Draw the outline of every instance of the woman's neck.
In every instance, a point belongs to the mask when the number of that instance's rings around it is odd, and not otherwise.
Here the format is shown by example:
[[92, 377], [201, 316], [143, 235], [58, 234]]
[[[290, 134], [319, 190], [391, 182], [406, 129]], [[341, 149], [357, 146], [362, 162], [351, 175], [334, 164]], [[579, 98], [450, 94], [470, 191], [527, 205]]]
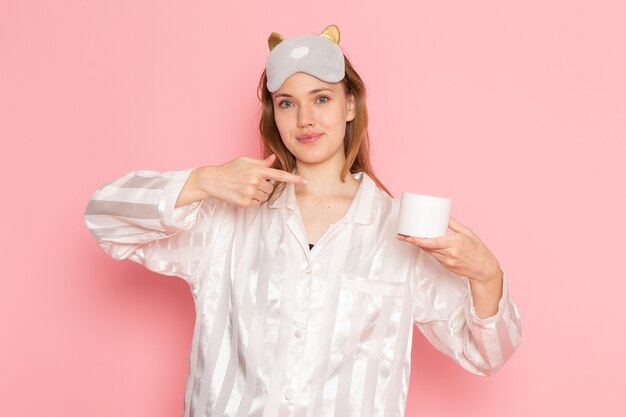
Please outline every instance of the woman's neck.
[[340, 178], [341, 172], [345, 159], [342, 161], [333, 161], [329, 160], [318, 164], [308, 164], [300, 161], [296, 161], [296, 173], [301, 176], [307, 179], [308, 183], [305, 185], [296, 185], [296, 194], [304, 194], [312, 196], [330, 196], [340, 194], [348, 194], [352, 195], [358, 187], [359, 182], [349, 173], [346, 177], [344, 183]]

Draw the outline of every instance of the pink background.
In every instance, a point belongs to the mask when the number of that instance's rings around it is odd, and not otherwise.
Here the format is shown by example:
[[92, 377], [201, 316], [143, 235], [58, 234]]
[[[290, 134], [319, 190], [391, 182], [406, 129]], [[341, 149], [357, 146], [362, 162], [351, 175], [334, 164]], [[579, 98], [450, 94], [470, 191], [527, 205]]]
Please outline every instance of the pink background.
[[337, 23], [342, 31], [341, 45], [368, 85], [374, 165], [385, 184], [399, 197], [403, 190], [452, 197], [452, 215], [475, 231], [496, 255], [510, 279], [511, 296], [520, 309], [524, 336], [519, 350], [496, 376], [475, 377], [435, 350], [418, 332], [414, 339], [413, 370], [406, 416], [623, 416], [626, 363], [624, 356], [624, 249], [626, 102], [626, 9], [621, 1], [490, 1], [352, 2], [249, 2], [242, 12], [239, 2], [107, 1], [50, 1], [0, 0], [0, 134], [2, 146], [2, 258], [0, 388], [0, 416], [181, 416], [194, 316], [193, 298], [184, 280], [154, 274], [129, 261], [117, 262], [106, 256], [88, 233], [81, 216], [91, 194], [104, 183], [135, 169], [171, 170], [222, 163], [241, 155], [258, 156], [256, 86], [267, 56], [267, 38], [272, 30], [287, 36], [320, 32], [327, 24]]

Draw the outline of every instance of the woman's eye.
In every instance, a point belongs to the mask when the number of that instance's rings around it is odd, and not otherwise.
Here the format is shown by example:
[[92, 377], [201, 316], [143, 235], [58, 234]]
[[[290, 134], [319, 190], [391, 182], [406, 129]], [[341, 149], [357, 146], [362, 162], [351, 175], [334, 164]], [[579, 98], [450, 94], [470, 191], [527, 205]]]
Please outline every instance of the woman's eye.
[[[290, 101], [284, 100], [279, 103], [278, 106], [284, 108], [291, 107], [292, 103]], [[325, 96], [321, 96], [317, 98], [317, 102], [324, 103], [328, 102], [329, 100], [329, 98]]]

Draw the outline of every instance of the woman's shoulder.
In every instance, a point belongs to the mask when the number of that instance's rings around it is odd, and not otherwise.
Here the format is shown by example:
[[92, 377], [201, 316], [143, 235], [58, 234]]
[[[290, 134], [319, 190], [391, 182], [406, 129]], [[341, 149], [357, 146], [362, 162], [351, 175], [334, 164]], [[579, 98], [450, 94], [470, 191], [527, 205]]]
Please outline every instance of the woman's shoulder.
[[400, 201], [399, 200], [388, 194], [384, 189], [380, 187], [372, 177], [365, 172], [362, 171], [352, 174], [354, 178], [360, 181], [363, 181], [366, 188], [371, 188], [378, 197], [382, 199], [388, 204], [394, 204]]
[[381, 218], [388, 218], [391, 216], [397, 215], [399, 211], [399, 200], [390, 195], [384, 190], [378, 186], [374, 180], [365, 172], [360, 172], [355, 174], [355, 178], [365, 182], [363, 183], [364, 189], [363, 191], [366, 196], [371, 196], [365, 200], [371, 200], [372, 204], [371, 210], [376, 217]]

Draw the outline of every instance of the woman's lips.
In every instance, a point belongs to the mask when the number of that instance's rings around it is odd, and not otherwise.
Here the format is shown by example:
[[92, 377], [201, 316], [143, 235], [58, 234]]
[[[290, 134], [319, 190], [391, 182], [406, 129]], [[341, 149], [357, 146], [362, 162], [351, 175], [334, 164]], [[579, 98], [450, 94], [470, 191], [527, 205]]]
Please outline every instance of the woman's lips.
[[315, 141], [323, 134], [319, 133], [308, 133], [310, 134], [305, 134], [297, 136], [297, 140], [301, 143], [310, 143]]

